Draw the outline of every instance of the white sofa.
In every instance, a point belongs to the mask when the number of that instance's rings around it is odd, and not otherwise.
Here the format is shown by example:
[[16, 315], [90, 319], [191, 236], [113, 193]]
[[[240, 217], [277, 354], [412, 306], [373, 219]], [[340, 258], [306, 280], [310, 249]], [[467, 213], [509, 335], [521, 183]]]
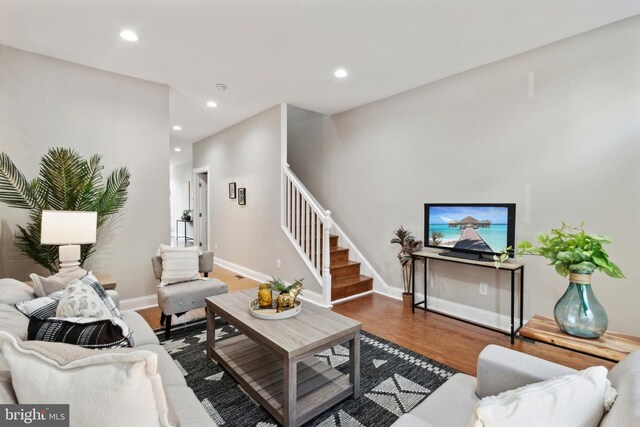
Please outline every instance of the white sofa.
[[[187, 385], [183, 375], [171, 357], [159, 343], [159, 340], [145, 320], [136, 311], [123, 311], [122, 318], [133, 332], [133, 336], [137, 349], [149, 350], [158, 356], [158, 365], [166, 395], [175, 414], [177, 425], [183, 427], [216, 427], [216, 425], [204, 409], [202, 405], [191, 389]], [[0, 283], [0, 329], [10, 332], [25, 341], [27, 337], [27, 330], [29, 319], [15, 308], [13, 303], [35, 297], [29, 286], [15, 281], [2, 279]], [[5, 378], [11, 374], [4, 358], [0, 352], [0, 378]], [[119, 297], [116, 291], [110, 290], [106, 291], [119, 306]]]
[[[469, 425], [476, 404], [481, 398], [549, 379], [553, 377], [576, 373], [573, 369], [532, 356], [495, 345], [489, 345], [479, 354], [477, 370], [478, 375], [477, 379], [465, 374], [457, 373], [414, 409], [397, 420], [393, 427], [464, 427]], [[612, 386], [617, 390], [618, 396], [611, 410], [601, 419], [600, 427], [624, 427], [640, 426], [640, 351], [635, 351], [609, 371], [608, 376]]]

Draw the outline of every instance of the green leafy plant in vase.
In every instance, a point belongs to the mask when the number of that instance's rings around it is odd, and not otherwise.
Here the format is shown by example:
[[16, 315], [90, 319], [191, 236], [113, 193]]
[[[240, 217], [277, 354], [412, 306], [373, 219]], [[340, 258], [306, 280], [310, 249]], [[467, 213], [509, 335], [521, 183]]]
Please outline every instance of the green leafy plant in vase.
[[[553, 229], [549, 234], [539, 233], [536, 238], [537, 246], [528, 241], [521, 241], [516, 252], [519, 257], [527, 254], [542, 256], [548, 260], [558, 274], [564, 277], [569, 277], [569, 285], [566, 291], [554, 307], [554, 318], [560, 329], [568, 334], [584, 338], [598, 338], [606, 331], [608, 324], [608, 318], [606, 312], [595, 296], [591, 287], [591, 276], [597, 269], [613, 278], [624, 278], [624, 274], [618, 266], [609, 260], [609, 256], [603, 246], [612, 242], [611, 237], [594, 234], [588, 234], [584, 231], [583, 224], [578, 227], [569, 226], [563, 222], [561, 228]], [[512, 248], [507, 248], [498, 256], [493, 257], [497, 267], [506, 260]]]

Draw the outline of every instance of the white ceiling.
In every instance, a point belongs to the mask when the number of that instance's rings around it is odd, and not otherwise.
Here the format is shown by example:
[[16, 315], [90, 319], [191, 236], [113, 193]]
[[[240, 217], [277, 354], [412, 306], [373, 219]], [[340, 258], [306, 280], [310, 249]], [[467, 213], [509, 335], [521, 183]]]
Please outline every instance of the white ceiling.
[[[634, 0], [315, 0], [0, 0], [0, 43], [21, 49], [113, 72], [171, 85], [170, 125], [179, 124], [184, 129], [179, 132], [171, 130], [171, 147], [183, 147], [182, 153], [172, 152], [172, 165], [191, 159], [191, 144], [282, 101], [327, 114], [336, 113], [623, 19], [640, 13], [640, 1]], [[117, 36], [124, 27], [135, 30], [141, 39], [136, 43], [128, 43]], [[337, 80], [332, 73], [339, 66], [351, 72], [347, 79]], [[219, 107], [211, 110], [204, 105], [208, 99], [217, 100]], [[215, 83], [225, 83], [230, 87], [224, 92], [216, 91]]]

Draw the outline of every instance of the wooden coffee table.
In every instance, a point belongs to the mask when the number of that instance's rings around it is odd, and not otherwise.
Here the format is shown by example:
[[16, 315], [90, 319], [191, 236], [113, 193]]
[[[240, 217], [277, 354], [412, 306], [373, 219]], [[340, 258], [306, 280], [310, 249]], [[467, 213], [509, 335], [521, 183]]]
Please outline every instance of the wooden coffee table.
[[[249, 303], [258, 296], [255, 289], [207, 297], [207, 353], [222, 366], [279, 422], [286, 426], [299, 426], [349, 396], [358, 398], [360, 393], [360, 337], [361, 323], [304, 301], [301, 313], [292, 318], [280, 320], [264, 320], [256, 318], [249, 313]], [[349, 373], [345, 375], [313, 355], [347, 341], [349, 348]], [[216, 314], [243, 333], [242, 335], [215, 342], [215, 318]]]

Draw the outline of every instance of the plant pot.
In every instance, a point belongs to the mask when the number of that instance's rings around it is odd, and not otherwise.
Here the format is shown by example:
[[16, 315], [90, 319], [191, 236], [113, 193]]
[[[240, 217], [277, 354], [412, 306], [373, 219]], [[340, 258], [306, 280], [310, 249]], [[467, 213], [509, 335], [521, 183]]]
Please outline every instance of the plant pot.
[[402, 297], [404, 308], [409, 310], [411, 309], [412, 301], [412, 294], [407, 292], [403, 292]]
[[554, 318], [560, 329], [567, 334], [579, 337], [593, 339], [598, 338], [606, 331], [608, 324], [608, 318], [606, 312], [595, 296], [591, 286], [591, 274], [584, 274], [570, 273], [570, 283], [565, 293], [556, 304], [554, 310]]
[[402, 275], [403, 293], [411, 293], [413, 289], [412, 288], [412, 282], [413, 278], [412, 271], [412, 263], [410, 260], [401, 266], [402, 271]]

